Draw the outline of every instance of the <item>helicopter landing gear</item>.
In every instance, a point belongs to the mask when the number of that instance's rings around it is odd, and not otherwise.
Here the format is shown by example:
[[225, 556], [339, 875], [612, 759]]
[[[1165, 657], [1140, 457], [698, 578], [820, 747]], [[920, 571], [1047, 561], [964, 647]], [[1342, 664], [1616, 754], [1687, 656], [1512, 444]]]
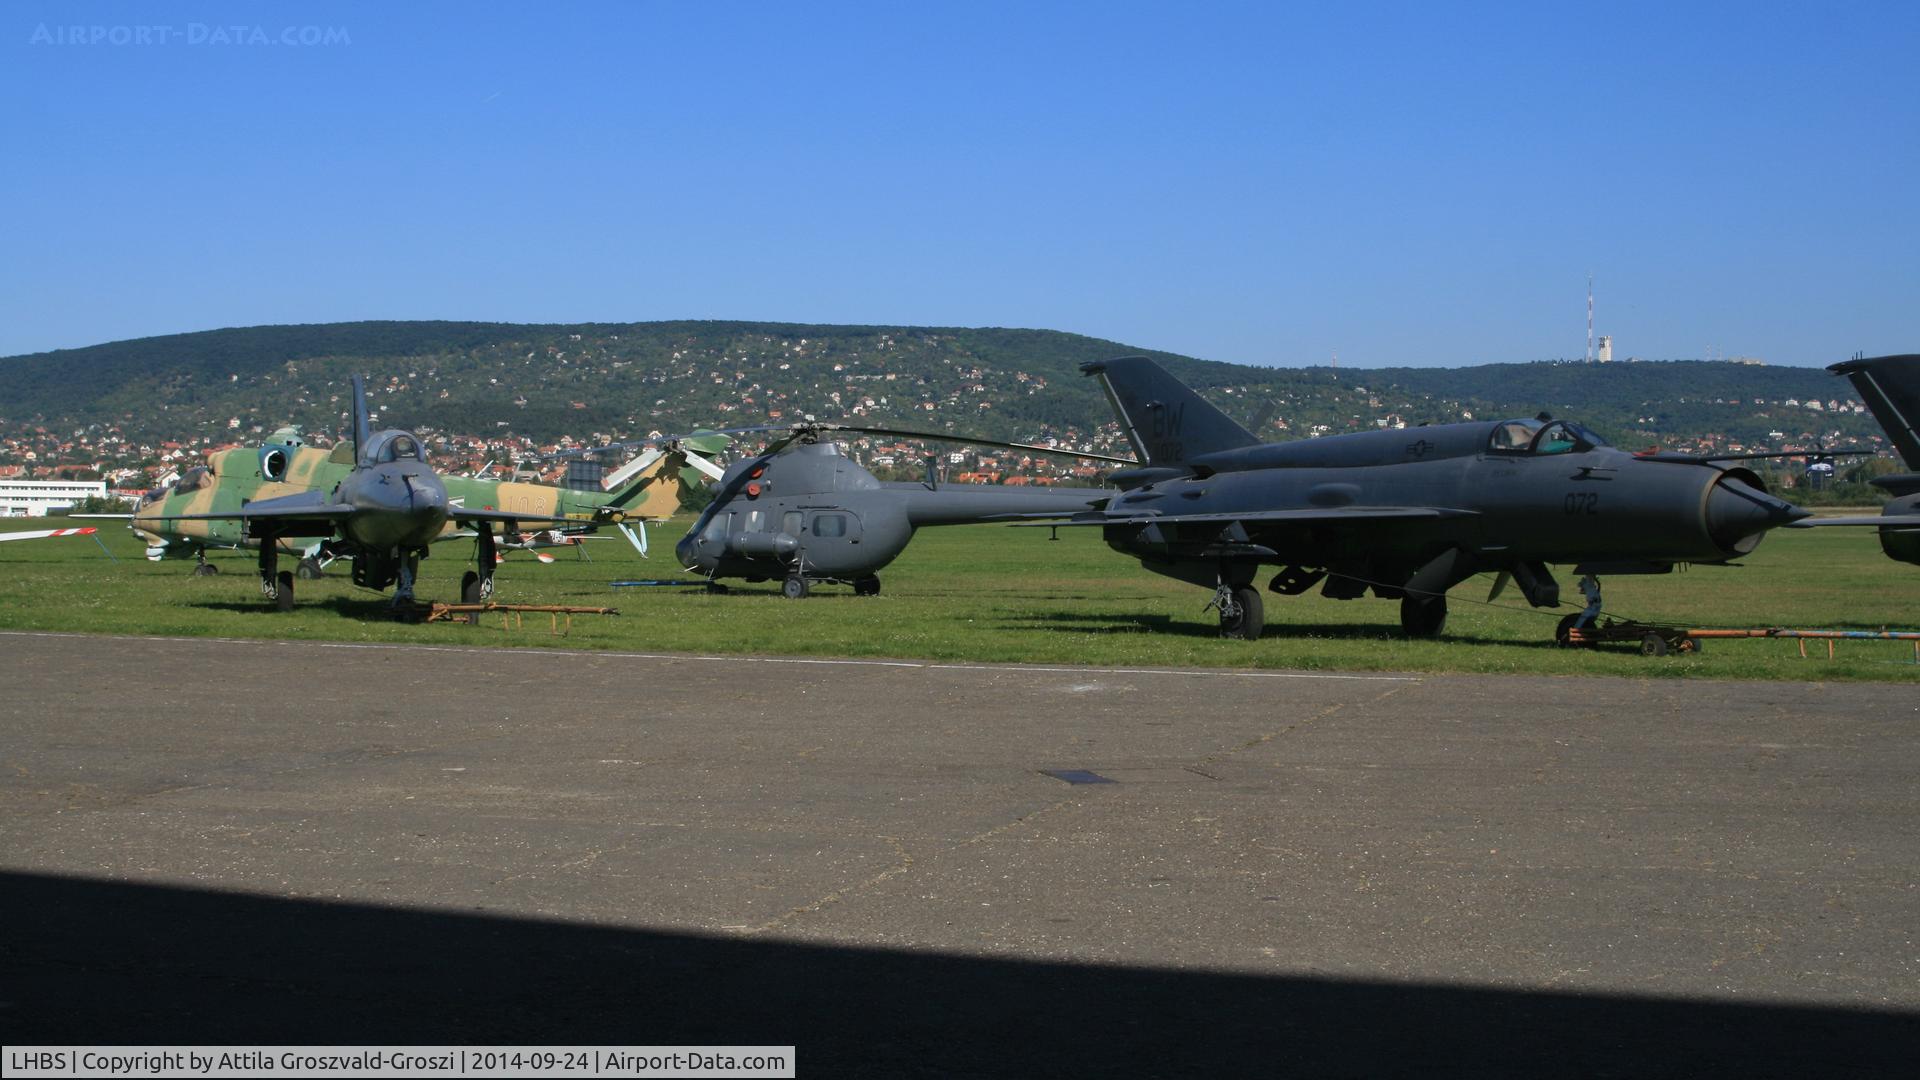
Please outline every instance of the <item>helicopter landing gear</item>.
[[729, 592], [729, 587], [718, 581], [710, 580], [705, 583], [705, 590], [708, 594], [717, 595], [725, 594]]
[[324, 577], [324, 569], [318, 559], [311, 556], [301, 558], [295, 570], [295, 577], [308, 580], [317, 580]]
[[196, 550], [196, 564], [191, 572], [191, 576], [197, 577], [218, 575], [220, 571], [219, 567], [206, 561], [205, 548]]
[[1232, 586], [1221, 584], [1209, 606], [1218, 609], [1220, 622], [1220, 634], [1223, 638], [1239, 640], [1258, 640], [1264, 628], [1263, 599], [1257, 590], [1248, 585]]
[[786, 599], [795, 600], [804, 598], [810, 594], [810, 584], [804, 576], [794, 575], [786, 578], [783, 583], [782, 594]]
[[1403, 632], [1409, 638], [1436, 638], [1444, 628], [1447, 616], [1447, 603], [1444, 595], [1424, 596], [1408, 593], [1401, 600], [1401, 620]]
[[874, 596], [880, 594], [880, 579], [875, 575], [868, 575], [853, 581], [853, 588], [856, 596]]

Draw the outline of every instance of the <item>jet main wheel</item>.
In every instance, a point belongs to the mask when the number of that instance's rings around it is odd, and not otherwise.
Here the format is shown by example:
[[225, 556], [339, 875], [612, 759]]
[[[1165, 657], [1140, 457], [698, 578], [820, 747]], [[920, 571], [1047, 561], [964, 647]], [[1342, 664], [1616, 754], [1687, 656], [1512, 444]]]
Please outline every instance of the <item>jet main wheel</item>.
[[463, 575], [461, 582], [461, 604], [475, 604], [483, 602], [483, 598], [479, 573], [468, 569]]
[[805, 598], [810, 593], [810, 586], [807, 580], [803, 577], [797, 575], [786, 578], [783, 583], [782, 592], [784, 597], [795, 600]]
[[281, 571], [278, 575], [278, 586], [274, 600], [278, 611], [289, 612], [294, 609], [294, 577], [291, 572]]
[[859, 596], [874, 596], [880, 593], [880, 579], [874, 575], [869, 575], [855, 580], [853, 586], [855, 594]]
[[1447, 604], [1444, 596], [1430, 597], [1419, 597], [1409, 594], [1401, 599], [1401, 620], [1404, 634], [1410, 638], [1436, 638], [1443, 630], [1447, 615]]
[[319, 561], [312, 557], [303, 557], [298, 563], [295, 573], [298, 578], [309, 580], [317, 580], [324, 577], [324, 571]]
[[1260, 593], [1252, 587], [1242, 586], [1231, 590], [1230, 604], [1222, 605], [1220, 621], [1220, 633], [1223, 638], [1241, 640], [1257, 640], [1262, 634], [1264, 627], [1263, 599]]
[[1563, 617], [1557, 624], [1554, 636], [1555, 645], [1562, 648], [1570, 648], [1574, 646], [1571, 636], [1571, 632], [1580, 616], [1576, 614], [1570, 614]]

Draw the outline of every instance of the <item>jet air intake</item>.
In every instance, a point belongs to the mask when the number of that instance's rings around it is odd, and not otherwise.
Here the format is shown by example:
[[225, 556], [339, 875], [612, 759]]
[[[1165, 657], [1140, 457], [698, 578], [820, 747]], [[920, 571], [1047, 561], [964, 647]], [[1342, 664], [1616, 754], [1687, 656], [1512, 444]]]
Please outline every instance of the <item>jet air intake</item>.
[[1810, 516], [1810, 512], [1767, 494], [1763, 480], [1747, 469], [1730, 469], [1720, 474], [1708, 488], [1704, 505], [1705, 527], [1710, 538], [1730, 557], [1746, 555], [1756, 549], [1767, 530]]

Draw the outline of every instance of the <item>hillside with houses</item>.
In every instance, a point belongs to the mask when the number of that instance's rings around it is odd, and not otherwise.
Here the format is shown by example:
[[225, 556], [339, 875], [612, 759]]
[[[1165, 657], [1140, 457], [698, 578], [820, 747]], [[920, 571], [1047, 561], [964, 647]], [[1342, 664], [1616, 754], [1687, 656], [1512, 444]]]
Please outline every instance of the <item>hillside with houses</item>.
[[[1126, 445], [1095, 382], [1077, 372], [1081, 362], [1126, 354], [1149, 354], [1267, 440], [1545, 412], [1579, 419], [1621, 445], [1721, 451], [1799, 450], [1834, 444], [1882, 445], [1882, 437], [1846, 382], [1818, 369], [1701, 362], [1493, 364], [1466, 368], [1272, 368], [1209, 362], [1056, 331], [706, 322], [552, 325], [427, 322], [366, 322], [229, 329], [159, 337], [0, 359], [0, 477], [102, 477], [123, 490], [151, 486], [214, 449], [257, 441], [290, 423], [325, 444], [345, 427], [350, 374], [367, 373], [378, 422], [414, 429], [430, 441], [440, 468], [458, 472], [513, 468], [560, 449], [665, 432], [784, 423], [812, 417], [1125, 454]], [[1069, 459], [876, 437], [851, 441], [853, 451], [883, 474], [918, 475], [929, 452], [955, 480], [1095, 483], [1096, 471]]]

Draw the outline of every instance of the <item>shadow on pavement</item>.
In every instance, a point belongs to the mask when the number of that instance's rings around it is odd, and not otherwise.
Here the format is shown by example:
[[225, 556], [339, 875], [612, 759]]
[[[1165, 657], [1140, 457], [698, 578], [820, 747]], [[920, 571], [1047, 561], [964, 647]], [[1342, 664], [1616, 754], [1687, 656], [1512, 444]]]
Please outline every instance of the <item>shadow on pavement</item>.
[[1920, 1048], [1920, 1014], [1077, 965], [770, 941], [273, 898], [0, 872], [0, 900], [7, 915], [0, 1020], [10, 1044], [795, 1044], [799, 1075], [1276, 1075], [1816, 1075], [1903, 1074]]

